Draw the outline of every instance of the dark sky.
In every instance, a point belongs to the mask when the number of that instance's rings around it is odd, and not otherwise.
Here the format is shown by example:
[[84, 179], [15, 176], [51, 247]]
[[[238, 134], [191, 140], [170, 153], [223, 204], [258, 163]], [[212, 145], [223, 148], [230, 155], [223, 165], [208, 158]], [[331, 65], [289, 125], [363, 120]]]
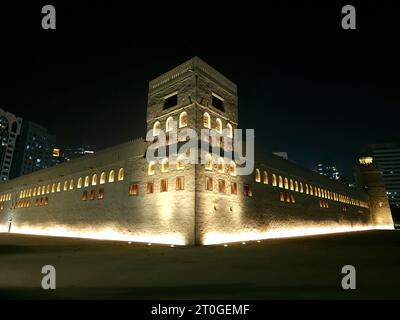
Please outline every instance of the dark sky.
[[[169, 3], [161, 8], [153, 1], [144, 7], [128, 7], [113, 1], [112, 5], [99, 4], [85, 5], [81, 2], [65, 6], [54, 2], [33, 4], [26, 7], [1, 8], [1, 52], [0, 107], [19, 116], [45, 126], [56, 135], [59, 146], [86, 144], [93, 144], [103, 148], [144, 135], [148, 81], [192, 57], [197, 55], [237, 84], [239, 92], [239, 127], [255, 129], [257, 146], [266, 150], [287, 151], [292, 159], [308, 167], [321, 160], [333, 160], [345, 174], [350, 173], [356, 155], [365, 144], [399, 140], [400, 73], [399, 24], [394, 8], [381, 2], [357, 7], [357, 30], [344, 31], [341, 27], [341, 9], [344, 4], [339, 2], [329, 8], [310, 4], [270, 6], [247, 2], [240, 5], [228, 2], [224, 5], [202, 2]], [[41, 30], [41, 7], [45, 4], [54, 4], [57, 11], [57, 31]]]

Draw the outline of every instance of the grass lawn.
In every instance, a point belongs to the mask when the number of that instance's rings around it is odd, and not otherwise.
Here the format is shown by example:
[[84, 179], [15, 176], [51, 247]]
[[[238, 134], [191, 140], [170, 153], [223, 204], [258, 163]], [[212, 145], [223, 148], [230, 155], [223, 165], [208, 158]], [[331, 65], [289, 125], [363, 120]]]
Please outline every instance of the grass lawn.
[[[232, 244], [227, 247], [221, 245], [202, 247], [171, 247], [160, 245], [131, 244], [120, 242], [5, 234], [0, 234], [0, 299], [194, 299], [198, 298], [221, 299], [334, 299], [400, 299], [400, 231], [369, 231], [363, 232], [284, 239], [265, 240], [260, 243]], [[357, 290], [343, 290], [341, 286], [341, 267], [347, 264], [355, 265], [357, 272]], [[48, 264], [55, 266], [57, 273], [57, 290], [41, 290], [41, 267]]]

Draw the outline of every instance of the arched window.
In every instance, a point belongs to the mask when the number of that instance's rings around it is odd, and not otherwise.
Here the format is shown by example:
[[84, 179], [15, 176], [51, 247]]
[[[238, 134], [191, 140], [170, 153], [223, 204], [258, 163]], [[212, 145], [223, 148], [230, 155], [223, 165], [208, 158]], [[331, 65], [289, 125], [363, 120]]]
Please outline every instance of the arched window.
[[100, 184], [105, 184], [106, 176], [105, 172], [103, 171], [100, 176]]
[[57, 192], [60, 192], [61, 190], [61, 184], [59, 181], [57, 184]]
[[179, 116], [179, 128], [186, 127], [188, 123], [187, 120], [188, 120], [187, 117], [187, 112], [183, 111], [185, 112], [182, 112]]
[[257, 182], [261, 182], [261, 178], [260, 171], [261, 170], [257, 169], [255, 171], [255, 181]]
[[[68, 181], [66, 181], [68, 180], [64, 181], [63, 187], [63, 191], [67, 191], [68, 189]], [[43, 191], [42, 194], [43, 196]]]
[[297, 180], [295, 180], [295, 191], [298, 192], [299, 190], [299, 188]]
[[183, 170], [185, 166], [184, 161], [184, 155], [180, 154], [177, 158], [176, 165], [176, 169], [179, 170]]
[[223, 173], [225, 172], [225, 162], [223, 158], [221, 156], [218, 160], [218, 172]]
[[211, 128], [211, 118], [210, 116], [206, 111], [203, 115], [203, 126], [206, 128]]
[[236, 165], [234, 161], [232, 160], [229, 167], [230, 175], [232, 176], [236, 176]]
[[213, 168], [213, 163], [211, 154], [207, 153], [209, 154], [206, 154], [205, 159], [206, 162], [205, 167], [206, 170], [212, 170]]
[[283, 180], [281, 176], [280, 175], [278, 179], [279, 181], [279, 187], [282, 188], [283, 188]]
[[124, 168], [120, 168], [118, 172], [118, 181], [123, 181], [124, 179]]
[[93, 174], [92, 177], [92, 181], [91, 185], [93, 186], [97, 185], [97, 174]]
[[110, 170], [108, 180], [108, 182], [114, 182], [114, 178], [115, 174], [114, 170]]
[[84, 183], [84, 187], [88, 187], [89, 185], [89, 176], [86, 176], [85, 179]]
[[51, 192], [54, 193], [55, 193], [56, 188], [56, 184], [54, 182], [52, 185], [52, 188]]
[[82, 188], [82, 177], [79, 177], [77, 185], [77, 188]]
[[156, 121], [153, 126], [153, 136], [158, 136], [160, 133], [160, 122], [158, 121]]
[[227, 125], [228, 132], [228, 136], [229, 138], [233, 138], [233, 128], [231, 124], [229, 122]]
[[264, 184], [268, 184], [269, 183], [268, 179], [268, 175], [267, 171], [264, 171], [263, 174], [263, 182]]
[[74, 188], [74, 180], [72, 179], [71, 178], [69, 186], [69, 190], [73, 190]]
[[222, 133], [222, 122], [218, 117], [216, 120], [216, 125], [215, 130], [220, 133]]
[[293, 181], [294, 180], [290, 179], [290, 190], [294, 191], [292, 190], [294, 190], [294, 186]]
[[300, 184], [300, 193], [303, 193], [303, 185], [301, 181]]
[[309, 191], [310, 195], [313, 195], [313, 188], [311, 184], [309, 187]]
[[169, 162], [168, 158], [164, 158], [161, 163], [161, 172], [168, 172], [169, 168]]
[[44, 185], [43, 187], [42, 185], [42, 190], [41, 194], [44, 195], [46, 190]]
[[276, 175], [274, 174], [272, 174], [272, 184], [273, 186], [277, 186], [277, 182]]
[[284, 187], [285, 189], [289, 189], [288, 179], [285, 177], [284, 180]]
[[166, 132], [168, 132], [172, 131], [173, 127], [173, 117], [169, 117], [166, 121]]
[[153, 161], [149, 162], [148, 167], [148, 175], [154, 175], [155, 173], [155, 163], [156, 162]]

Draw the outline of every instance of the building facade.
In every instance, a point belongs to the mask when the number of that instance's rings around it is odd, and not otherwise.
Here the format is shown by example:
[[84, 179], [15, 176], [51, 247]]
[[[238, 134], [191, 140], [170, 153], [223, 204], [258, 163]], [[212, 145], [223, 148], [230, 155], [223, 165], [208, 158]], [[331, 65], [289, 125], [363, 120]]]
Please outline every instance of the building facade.
[[[147, 155], [153, 144], [141, 138], [43, 170], [12, 180], [0, 186], [0, 231], [7, 232], [94, 238], [185, 245], [205, 245], [231, 242], [326, 233], [366, 230], [376, 228], [393, 229], [393, 224], [384, 188], [380, 183], [380, 173], [370, 165], [359, 164], [364, 167], [359, 173], [360, 188], [356, 190], [317, 174], [273, 154], [256, 154], [253, 173], [246, 175], [237, 175], [239, 165], [224, 159], [228, 144], [223, 140], [212, 141], [211, 146], [201, 147], [202, 163], [187, 163], [188, 153], [174, 154], [174, 147], [185, 145], [189, 131], [196, 132], [200, 140], [209, 140], [209, 134], [227, 129], [228, 138], [232, 138], [238, 125], [238, 101], [236, 85], [200, 59], [196, 57], [149, 82], [147, 114], [147, 136], [158, 143], [158, 147], [168, 144], [167, 153], [157, 161], [149, 161]], [[173, 137], [175, 126], [179, 135], [177, 142]], [[160, 156], [161, 148], [155, 148], [155, 152]], [[370, 190], [366, 188], [371, 185], [378, 185]], [[165, 140], [161, 133], [166, 132]]]
[[23, 121], [21, 131], [16, 143], [14, 159], [12, 165], [10, 178], [13, 178], [28, 174], [29, 173], [48, 168], [54, 165], [53, 156], [53, 152], [56, 140], [55, 135], [49, 134], [46, 128], [30, 121]]
[[22, 118], [18, 117], [13, 114], [0, 109], [0, 138], [1, 142], [0, 151], [0, 164], [1, 168], [0, 175], [0, 180], [3, 181], [8, 180], [10, 177], [11, 169], [13, 161], [17, 138], [20, 133], [22, 122]]
[[329, 178], [333, 180], [339, 180], [340, 178], [340, 174], [335, 164], [323, 163], [321, 162], [317, 164], [316, 167], [315, 171], [319, 174]]
[[400, 144], [374, 144], [367, 147], [367, 153], [371, 155], [374, 161], [383, 173], [383, 178], [388, 196], [390, 204], [395, 206], [400, 207]]

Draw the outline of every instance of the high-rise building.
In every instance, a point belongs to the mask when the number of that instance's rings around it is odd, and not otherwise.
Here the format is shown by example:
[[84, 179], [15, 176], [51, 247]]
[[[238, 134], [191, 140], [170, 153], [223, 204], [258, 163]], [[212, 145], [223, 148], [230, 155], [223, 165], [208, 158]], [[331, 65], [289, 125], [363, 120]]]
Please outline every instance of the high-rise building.
[[49, 134], [47, 129], [35, 123], [28, 121], [23, 121], [21, 132], [17, 140], [15, 154], [11, 170], [11, 177], [13, 178], [46, 168], [50, 167], [54, 164], [53, 159], [53, 151], [55, 144], [55, 135]]
[[69, 161], [80, 157], [86, 155], [90, 154], [94, 154], [96, 150], [96, 147], [91, 145], [83, 145], [81, 146], [74, 146], [66, 147], [63, 152], [62, 159], [63, 157], [63, 161]]
[[400, 207], [400, 144], [389, 143], [391, 144], [374, 144], [367, 146], [365, 151], [372, 157], [375, 164], [382, 170], [383, 174], [383, 178], [386, 188], [390, 204], [395, 206]]
[[321, 175], [325, 176], [333, 180], [339, 180], [340, 176], [340, 174], [335, 164], [329, 163], [323, 163], [321, 162], [317, 164], [315, 171], [316, 172]]
[[13, 114], [0, 109], [0, 167], [0, 181], [8, 180], [10, 176], [11, 168], [13, 160], [16, 143], [17, 138], [20, 133], [22, 121], [22, 118], [18, 117]]

